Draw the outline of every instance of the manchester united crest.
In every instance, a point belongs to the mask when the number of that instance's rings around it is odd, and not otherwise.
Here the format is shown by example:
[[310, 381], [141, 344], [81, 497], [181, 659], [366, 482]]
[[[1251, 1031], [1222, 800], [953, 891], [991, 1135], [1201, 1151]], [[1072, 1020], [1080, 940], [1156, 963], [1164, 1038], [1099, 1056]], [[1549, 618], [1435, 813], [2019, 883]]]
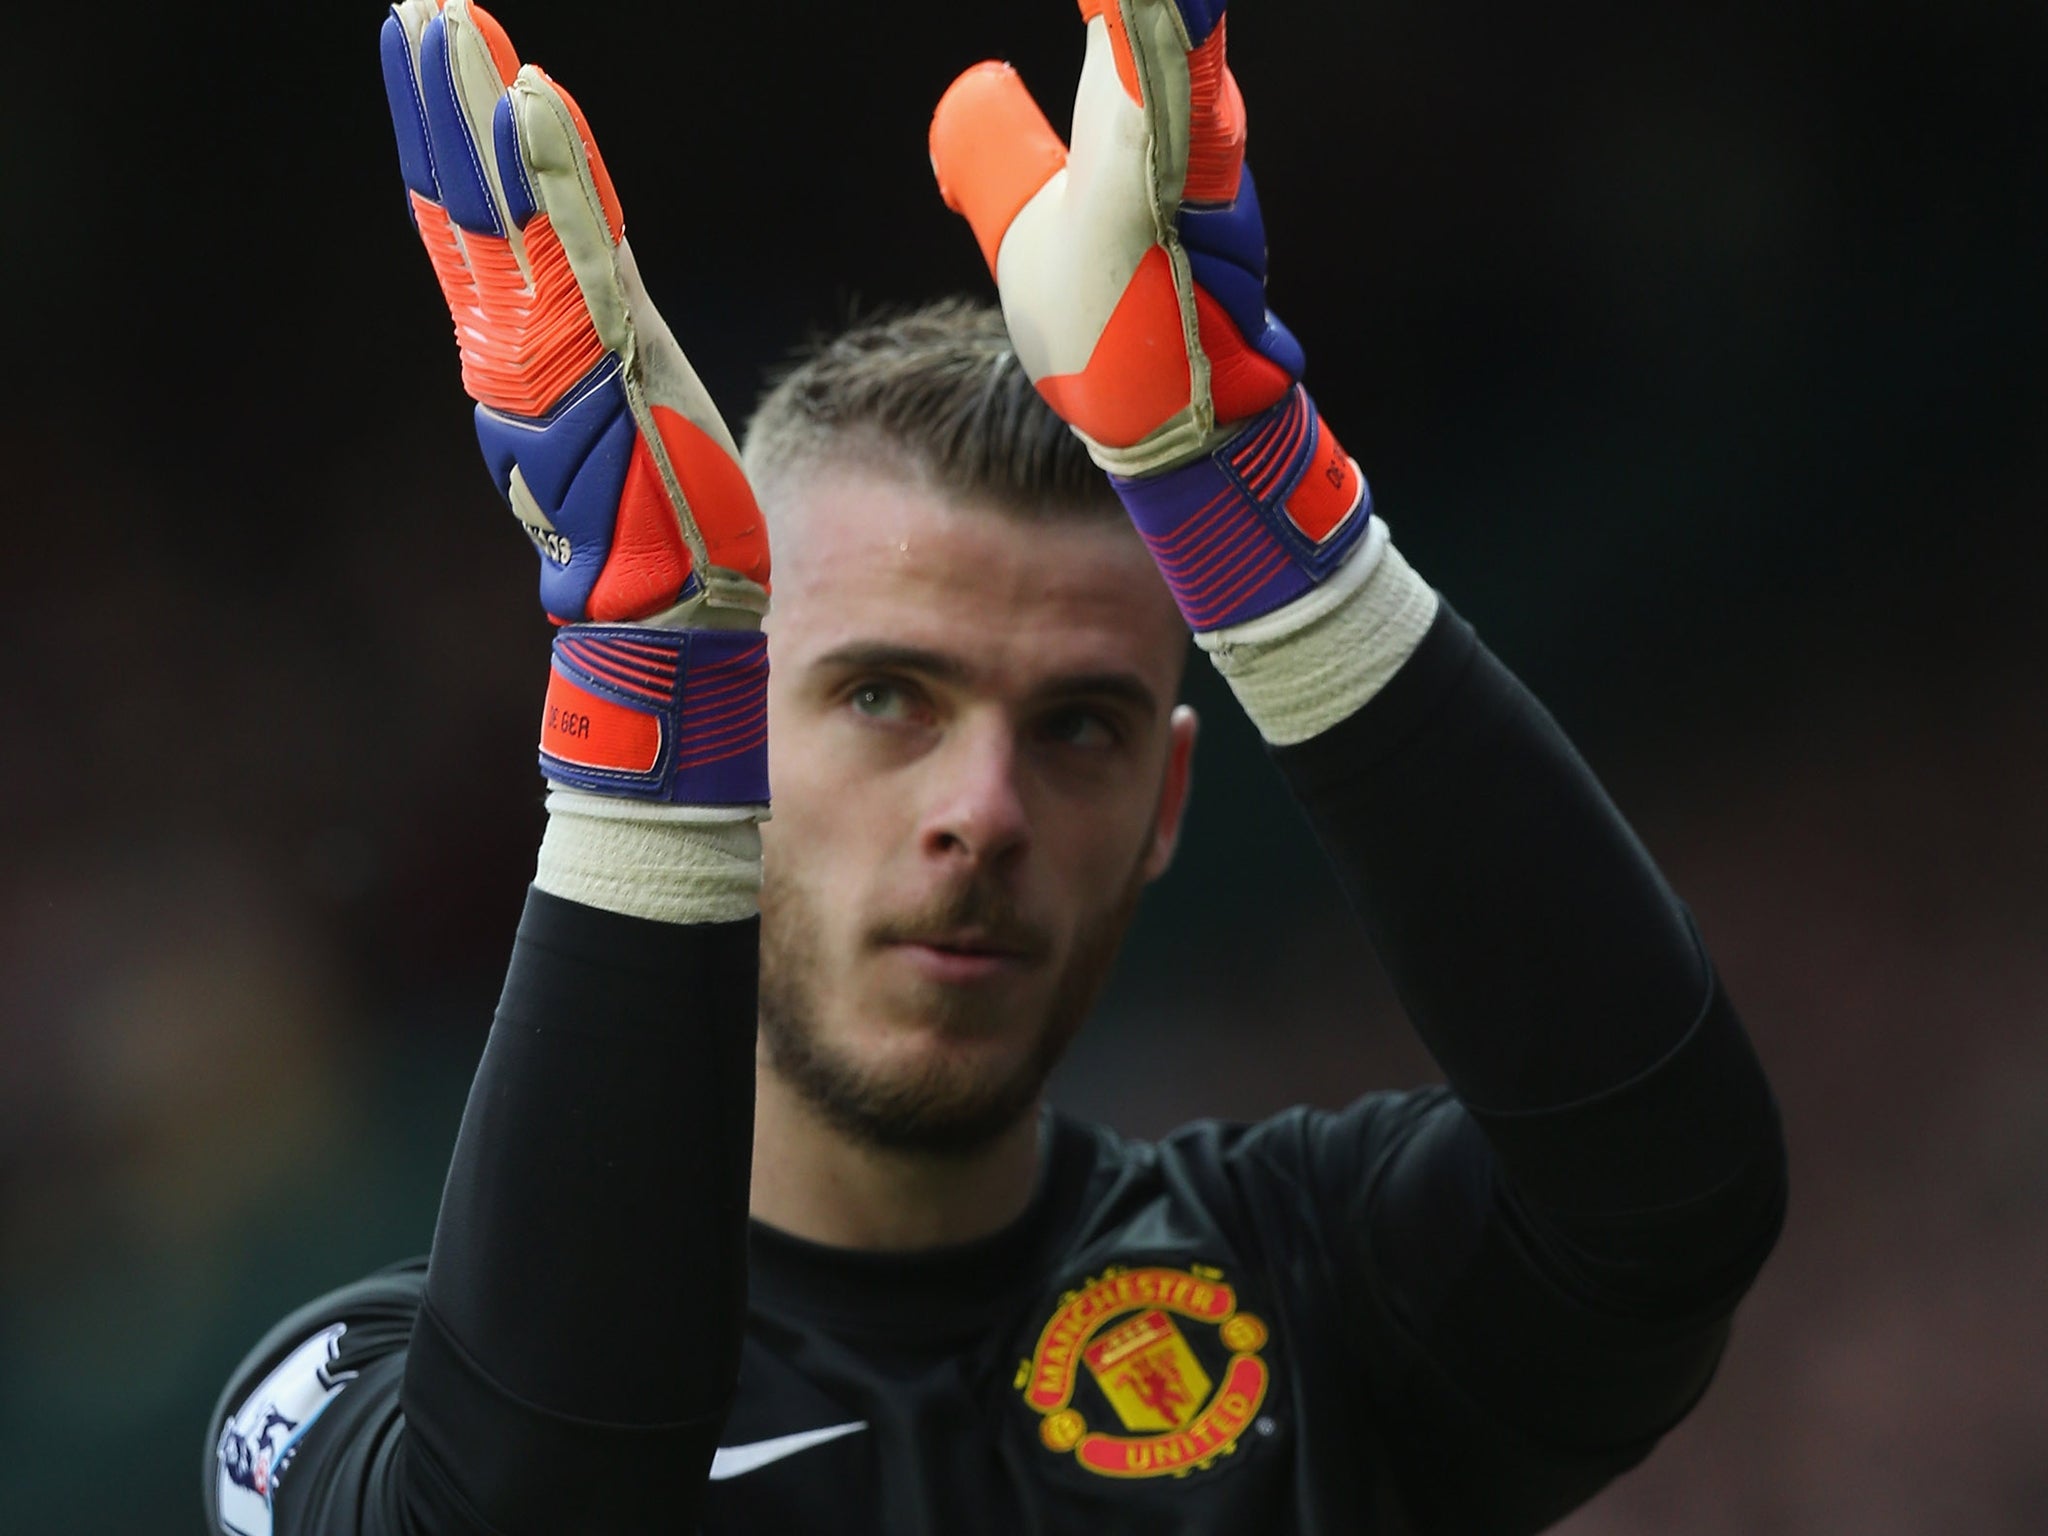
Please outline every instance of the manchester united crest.
[[1016, 1387], [1040, 1418], [1039, 1437], [1052, 1452], [1071, 1453], [1082, 1469], [1120, 1479], [1188, 1474], [1236, 1451], [1239, 1437], [1253, 1424], [1268, 1391], [1269, 1369], [1261, 1354], [1269, 1334], [1260, 1318], [1239, 1309], [1237, 1295], [1218, 1270], [1195, 1264], [1186, 1270], [1162, 1267], [1113, 1269], [1064, 1296], [1018, 1373]]

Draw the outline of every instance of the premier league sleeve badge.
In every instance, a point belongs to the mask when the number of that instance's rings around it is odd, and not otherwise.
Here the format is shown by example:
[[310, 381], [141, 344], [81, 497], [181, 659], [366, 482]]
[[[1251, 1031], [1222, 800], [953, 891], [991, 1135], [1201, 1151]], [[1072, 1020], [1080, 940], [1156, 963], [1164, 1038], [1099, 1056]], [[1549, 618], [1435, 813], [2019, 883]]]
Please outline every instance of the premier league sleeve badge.
[[308, 1429], [356, 1374], [334, 1369], [346, 1323], [335, 1323], [297, 1345], [256, 1387], [224, 1424], [217, 1445], [217, 1504], [221, 1527], [231, 1536], [272, 1536], [274, 1494]]

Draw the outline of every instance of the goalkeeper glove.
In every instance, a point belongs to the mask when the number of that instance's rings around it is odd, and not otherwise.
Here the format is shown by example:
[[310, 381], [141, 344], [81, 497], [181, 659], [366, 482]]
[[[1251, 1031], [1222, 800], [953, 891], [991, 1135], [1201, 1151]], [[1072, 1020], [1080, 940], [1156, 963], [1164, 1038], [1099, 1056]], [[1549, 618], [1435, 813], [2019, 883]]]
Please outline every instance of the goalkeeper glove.
[[1265, 236], [1253, 182], [1243, 163], [1245, 113], [1225, 56], [1225, 17], [1221, 0], [1080, 0], [1089, 35], [1068, 151], [1010, 66], [986, 62], [963, 73], [941, 100], [931, 127], [931, 159], [946, 204], [967, 217], [998, 285], [1011, 339], [1026, 373], [1109, 473], [1190, 624], [1199, 634], [1246, 623], [1295, 602], [1332, 575], [1369, 529], [1372, 503], [1363, 478], [1301, 388], [1302, 348], [1265, 306]]
[[554, 784], [642, 801], [739, 808], [767, 802], [764, 614], [769, 584], [768, 536], [723, 420], [641, 286], [610, 177], [576, 102], [534, 65], [522, 66], [501, 25], [469, 0], [401, 0], [383, 26], [382, 68], [412, 215], [453, 317], [479, 441], [495, 482], [541, 556], [540, 601], [558, 626], [541, 746], [541, 767]]

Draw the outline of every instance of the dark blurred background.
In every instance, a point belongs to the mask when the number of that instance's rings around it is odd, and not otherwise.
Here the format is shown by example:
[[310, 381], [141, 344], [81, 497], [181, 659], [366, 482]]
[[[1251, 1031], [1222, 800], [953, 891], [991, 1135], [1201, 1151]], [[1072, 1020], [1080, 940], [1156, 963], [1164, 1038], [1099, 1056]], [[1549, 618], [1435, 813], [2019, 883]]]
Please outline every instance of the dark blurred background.
[[[1274, 252], [1273, 303], [1310, 347], [1312, 383], [1407, 552], [1553, 705], [1695, 908], [1785, 1101], [1795, 1174], [1792, 1216], [1709, 1400], [1651, 1461], [1567, 1524], [1574, 1533], [2048, 1532], [2048, 692], [2042, 681], [2048, 586], [2048, 14], [2036, 0], [1508, 8], [1240, 0], [1231, 31]], [[546, 645], [528, 551], [479, 468], [441, 302], [402, 210], [367, 4], [30, 10], [12, 17], [4, 191], [9, 535], [0, 802], [0, 1530], [192, 1532], [211, 1399], [243, 1348], [296, 1300], [425, 1245], [469, 1070], [485, 1032], [542, 818], [531, 755]], [[991, 53], [1015, 59], [1063, 123], [1082, 40], [1069, 4], [584, 6], [501, 0], [513, 36], [579, 93], [607, 150], [649, 285], [736, 425], [767, 366], [804, 333], [865, 306], [985, 288], [975, 248], [929, 185], [924, 125], [953, 71]], [[1190, 684], [1209, 714], [1186, 858], [1153, 899], [1101, 1016], [1060, 1082], [1065, 1103], [1143, 1133], [1207, 1112], [1244, 1117], [1430, 1076], [1276, 776], [1206, 668]]]

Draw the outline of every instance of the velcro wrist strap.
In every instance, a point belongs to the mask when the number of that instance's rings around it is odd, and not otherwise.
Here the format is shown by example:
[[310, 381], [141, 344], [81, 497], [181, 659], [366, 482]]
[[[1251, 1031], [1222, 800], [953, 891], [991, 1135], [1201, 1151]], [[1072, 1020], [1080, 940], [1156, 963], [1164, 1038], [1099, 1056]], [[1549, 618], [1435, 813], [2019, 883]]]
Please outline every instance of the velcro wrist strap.
[[766, 703], [766, 637], [755, 630], [670, 630], [624, 625], [579, 624], [563, 628], [555, 638], [540, 750], [540, 767], [550, 781], [582, 789], [646, 800], [695, 805], [759, 805], [768, 803]]
[[1110, 477], [1193, 631], [1204, 632], [1248, 622], [1296, 600], [1333, 572], [1366, 529], [1373, 509], [1369, 489], [1357, 465], [1327, 429], [1305, 389], [1297, 384], [1286, 397], [1208, 455], [1164, 474], [1134, 479]]

